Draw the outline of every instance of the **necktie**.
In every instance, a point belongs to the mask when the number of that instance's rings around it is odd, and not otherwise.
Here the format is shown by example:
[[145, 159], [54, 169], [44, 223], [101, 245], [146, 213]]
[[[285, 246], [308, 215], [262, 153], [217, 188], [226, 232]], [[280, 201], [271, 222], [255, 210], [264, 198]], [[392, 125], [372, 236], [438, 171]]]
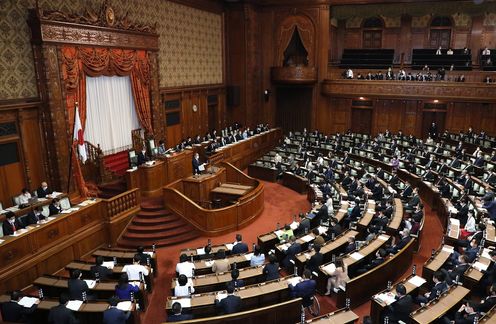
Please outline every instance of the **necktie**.
[[13, 232], [16, 232], [16, 229], [15, 222], [12, 223]]

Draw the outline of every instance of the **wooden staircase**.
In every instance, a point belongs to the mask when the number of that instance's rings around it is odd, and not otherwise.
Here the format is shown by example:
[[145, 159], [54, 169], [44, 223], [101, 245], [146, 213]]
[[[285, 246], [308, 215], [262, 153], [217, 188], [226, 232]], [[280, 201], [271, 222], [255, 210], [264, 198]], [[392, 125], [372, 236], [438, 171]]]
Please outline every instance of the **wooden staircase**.
[[201, 235], [195, 228], [180, 217], [173, 214], [172, 212], [165, 208], [161, 199], [148, 199], [141, 202], [141, 210], [134, 218], [120, 239], [118, 240], [117, 245], [124, 248], [135, 248], [139, 246], [152, 246], [154, 243], [157, 247], [164, 246], [169, 246], [185, 242], [196, 238]]

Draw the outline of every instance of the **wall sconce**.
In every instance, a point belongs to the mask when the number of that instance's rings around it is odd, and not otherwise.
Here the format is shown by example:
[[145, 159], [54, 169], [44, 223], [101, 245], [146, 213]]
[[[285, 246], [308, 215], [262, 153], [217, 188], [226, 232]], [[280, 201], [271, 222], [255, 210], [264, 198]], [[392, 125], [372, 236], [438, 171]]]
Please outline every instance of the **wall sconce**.
[[264, 92], [264, 98], [266, 102], [268, 102], [270, 98], [271, 92], [271, 90], [269, 89], [265, 89]]

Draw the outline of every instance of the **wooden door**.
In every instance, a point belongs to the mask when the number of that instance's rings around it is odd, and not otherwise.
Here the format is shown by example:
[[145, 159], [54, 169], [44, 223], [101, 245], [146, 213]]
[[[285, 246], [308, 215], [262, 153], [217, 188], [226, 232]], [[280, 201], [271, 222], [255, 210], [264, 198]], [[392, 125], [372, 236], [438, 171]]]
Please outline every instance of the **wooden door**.
[[217, 113], [218, 105], [209, 105], [208, 108], [208, 130], [211, 131], [214, 129], [218, 129], [220, 128], [219, 125], [217, 118]]
[[437, 126], [438, 130], [438, 134], [442, 134], [443, 133], [445, 128], [445, 124], [446, 112], [440, 111], [424, 111], [422, 115], [423, 115], [422, 128], [422, 136], [424, 139], [428, 137], [430, 127], [433, 122], [435, 122]]
[[373, 113], [372, 109], [368, 108], [352, 108], [352, 113], [351, 128], [352, 132], [356, 133], [367, 134], [371, 134], [372, 124], [372, 117]]
[[381, 48], [382, 46], [382, 30], [367, 30], [363, 32], [363, 48]]
[[312, 88], [295, 86], [296, 87], [278, 87], [276, 91], [276, 125], [282, 128], [285, 132], [290, 131], [301, 130], [304, 128], [310, 129], [311, 122], [312, 100]]
[[431, 29], [430, 36], [430, 47], [433, 48], [437, 48], [440, 46], [444, 49], [446, 49], [450, 47], [451, 34], [451, 29]]

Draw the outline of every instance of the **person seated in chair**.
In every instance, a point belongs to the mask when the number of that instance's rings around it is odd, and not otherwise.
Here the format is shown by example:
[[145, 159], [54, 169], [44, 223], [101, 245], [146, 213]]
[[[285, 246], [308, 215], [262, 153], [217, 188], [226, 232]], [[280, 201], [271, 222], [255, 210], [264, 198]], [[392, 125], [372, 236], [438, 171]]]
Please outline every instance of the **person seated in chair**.
[[410, 315], [411, 310], [412, 312], [413, 302], [412, 297], [409, 295], [407, 293], [406, 287], [402, 284], [398, 284], [395, 289], [396, 293], [395, 300], [392, 304], [388, 306], [389, 320], [390, 323], [411, 323]]
[[312, 305], [316, 287], [316, 281], [311, 278], [312, 274], [310, 270], [305, 269], [302, 276], [302, 281], [295, 285], [289, 284], [290, 293], [291, 297], [295, 298], [302, 297], [302, 307], [308, 307]]
[[195, 292], [195, 290], [193, 286], [193, 283], [191, 279], [186, 277], [184, 274], [180, 274], [178, 278], [176, 284], [174, 288], [174, 296], [178, 297], [182, 297], [189, 296]]
[[443, 293], [447, 291], [449, 287], [445, 281], [445, 275], [440, 271], [436, 271], [433, 276], [433, 279], [434, 285], [431, 290], [431, 291], [426, 293], [422, 296], [418, 296], [416, 300], [417, 303], [421, 305], [425, 304], [430, 301], [433, 300], [438, 297]]
[[128, 311], [126, 312], [122, 310], [117, 308], [119, 301], [116, 297], [111, 297], [109, 300], [109, 308], [103, 312], [103, 324], [126, 324], [127, 321], [130, 316], [131, 313]]
[[242, 307], [242, 299], [238, 296], [234, 295], [235, 288], [233, 284], [232, 283], [228, 283], [226, 288], [227, 292], [227, 297], [224, 298], [220, 300], [216, 298], [215, 301], [215, 306], [220, 309], [221, 313], [224, 314], [230, 314], [235, 313], [240, 311]]
[[36, 193], [38, 198], [45, 198], [52, 193], [52, 190], [49, 189], [48, 186], [47, 182], [42, 182], [40, 187], [37, 189]]
[[242, 235], [240, 234], [236, 234], [236, 240], [233, 247], [231, 251], [231, 254], [239, 254], [248, 252], [248, 248], [247, 244], [242, 241]]
[[104, 266], [103, 267], [104, 258], [101, 256], [97, 256], [95, 259], [95, 265], [90, 268], [90, 272], [92, 276], [93, 279], [97, 279], [103, 281], [108, 280], [109, 278], [112, 274], [112, 270]]
[[3, 221], [2, 228], [4, 237], [5, 236], [12, 235], [17, 231], [24, 228], [25, 227], [21, 220], [15, 217], [17, 216], [13, 213], [14, 212], [9, 211], [6, 213], [5, 220]]
[[3, 321], [8, 322], [20, 323], [24, 323], [28, 322], [30, 316], [36, 309], [39, 301], [29, 308], [23, 306], [18, 303], [22, 297], [21, 292], [16, 290], [10, 294], [10, 301], [2, 303], [0, 306]]
[[38, 224], [43, 220], [46, 218], [42, 213], [43, 212], [43, 208], [40, 206], [38, 206], [34, 208], [34, 210], [29, 212], [27, 216], [27, 221], [28, 225], [34, 225]]
[[180, 303], [178, 302], [174, 302], [171, 307], [173, 314], [168, 316], [167, 318], [167, 322], [178, 322], [186, 320], [190, 320], [193, 319], [193, 315], [189, 314], [182, 314], [182, 307]]
[[49, 216], [53, 216], [58, 214], [62, 212], [62, 208], [60, 202], [61, 201], [57, 198], [54, 198], [50, 204], [49, 207]]

